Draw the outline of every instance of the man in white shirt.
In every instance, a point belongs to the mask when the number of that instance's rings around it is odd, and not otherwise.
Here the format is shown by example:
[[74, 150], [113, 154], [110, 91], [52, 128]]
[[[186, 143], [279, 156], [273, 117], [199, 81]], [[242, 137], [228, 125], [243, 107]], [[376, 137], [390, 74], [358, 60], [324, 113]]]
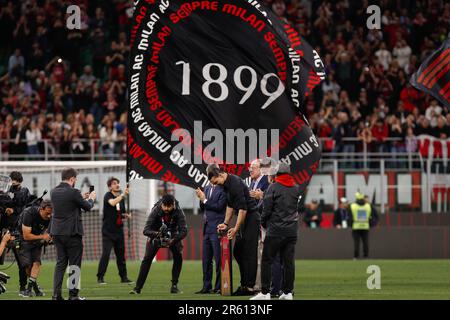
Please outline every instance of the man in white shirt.
[[387, 71], [392, 60], [392, 56], [390, 52], [386, 49], [386, 45], [384, 41], [380, 44], [380, 48], [375, 53], [375, 55], [379, 60], [385, 71]]
[[399, 40], [393, 50], [393, 54], [396, 58], [398, 62], [399, 67], [404, 69], [407, 65], [410, 59], [412, 52], [411, 48], [408, 46], [405, 40]]
[[437, 121], [436, 120], [442, 113], [442, 107], [438, 105], [438, 104], [437, 100], [433, 99], [430, 104], [430, 106], [426, 109], [425, 113], [425, 117], [431, 122], [431, 126], [434, 127], [437, 125]]

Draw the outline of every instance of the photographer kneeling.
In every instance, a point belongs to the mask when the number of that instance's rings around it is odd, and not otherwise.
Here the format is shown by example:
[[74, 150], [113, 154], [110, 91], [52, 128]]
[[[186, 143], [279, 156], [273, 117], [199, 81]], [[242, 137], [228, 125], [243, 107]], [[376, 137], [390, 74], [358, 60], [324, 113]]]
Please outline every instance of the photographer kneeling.
[[145, 282], [153, 260], [160, 248], [169, 248], [173, 256], [172, 281], [171, 293], [180, 293], [177, 285], [183, 262], [182, 253], [183, 248], [182, 239], [186, 237], [187, 233], [187, 227], [185, 215], [183, 211], [179, 206], [175, 198], [171, 195], [164, 195], [162, 199], [155, 204], [149, 216], [144, 229], [143, 234], [149, 238], [147, 241], [145, 255], [141, 264], [138, 278], [136, 282], [136, 286], [129, 294], [140, 294]]
[[33, 206], [25, 209], [19, 221], [21, 225], [21, 247], [19, 251], [19, 257], [21, 266], [26, 269], [27, 274], [29, 278], [27, 287], [24, 294], [27, 298], [33, 296], [33, 289], [36, 296], [44, 296], [44, 294], [39, 286], [38, 287], [37, 280], [41, 266], [41, 257], [43, 246], [51, 242], [51, 237], [46, 231], [49, 225], [52, 212], [52, 205], [50, 200], [43, 200], [39, 206]]

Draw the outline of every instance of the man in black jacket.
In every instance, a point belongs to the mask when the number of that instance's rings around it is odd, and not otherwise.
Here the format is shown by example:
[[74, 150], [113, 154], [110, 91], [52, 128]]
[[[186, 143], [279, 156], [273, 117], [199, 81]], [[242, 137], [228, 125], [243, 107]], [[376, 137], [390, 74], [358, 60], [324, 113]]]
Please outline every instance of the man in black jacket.
[[[23, 180], [22, 174], [18, 171], [13, 171], [10, 173], [11, 183], [10, 193], [12, 198], [11, 206], [5, 209], [6, 217], [5, 221], [8, 229], [13, 232], [20, 232], [18, 222], [19, 218], [23, 211], [26, 205], [32, 201], [33, 197], [30, 192], [28, 188], [22, 186]], [[27, 277], [26, 271], [19, 262], [20, 260], [18, 249], [14, 248], [12, 250], [15, 258], [18, 263], [19, 273], [19, 284], [20, 282], [19, 296], [26, 297], [26, 293]]]
[[[230, 240], [236, 237], [234, 248], [234, 256], [239, 266], [241, 279], [240, 280], [241, 286], [232, 295], [252, 295], [256, 281], [257, 269], [257, 259], [258, 241], [260, 225], [260, 215], [257, 208], [257, 202], [250, 196], [248, 188], [240, 177], [225, 172], [216, 164], [210, 164], [207, 168], [207, 173], [209, 181], [213, 184], [218, 185], [222, 185], [227, 196], [227, 205], [224, 222], [218, 225], [217, 229], [221, 232], [228, 229], [227, 233]], [[238, 217], [234, 227], [228, 228], [232, 218], [234, 211]]]
[[123, 229], [123, 219], [130, 219], [130, 214], [126, 213], [125, 206], [125, 199], [129, 194], [129, 190], [127, 186], [122, 193], [120, 187], [120, 180], [114, 177], [108, 179], [107, 184], [109, 191], [104, 195], [103, 212], [102, 239], [103, 246], [102, 255], [99, 264], [97, 276], [98, 282], [100, 284], [106, 284], [104, 278], [108, 265], [111, 250], [113, 247], [116, 257], [116, 261], [122, 283], [131, 283], [132, 281], [128, 279], [127, 274], [125, 255], [125, 241]]
[[145, 254], [139, 270], [139, 274], [135, 287], [129, 294], [140, 294], [147, 277], [153, 260], [160, 248], [166, 247], [170, 249], [173, 256], [172, 279], [172, 286], [170, 292], [175, 294], [180, 292], [177, 286], [183, 260], [182, 255], [183, 246], [182, 241], [187, 235], [187, 227], [185, 215], [175, 198], [171, 195], [166, 195], [154, 205], [149, 215], [144, 229], [143, 234], [148, 237], [147, 241]]
[[264, 244], [261, 268], [261, 292], [250, 299], [255, 300], [270, 300], [271, 296], [270, 292], [271, 286], [271, 267], [274, 259], [279, 251], [283, 262], [283, 269], [284, 273], [282, 289], [283, 294], [278, 298], [282, 300], [293, 300], [292, 295], [295, 277], [295, 247], [297, 240], [299, 213], [298, 215], [301, 192], [290, 173], [290, 168], [287, 164], [279, 163], [275, 183], [270, 185], [264, 196], [263, 212], [261, 218], [261, 224], [265, 227], [267, 232]]
[[[74, 188], [77, 178], [77, 171], [71, 167], [63, 170], [61, 174], [62, 182], [51, 191], [51, 199], [53, 206], [53, 216], [50, 225], [50, 231], [56, 250], [57, 258], [57, 262], [55, 266], [53, 294], [52, 300], [62, 300], [62, 284], [67, 265], [74, 268], [78, 267], [80, 270], [83, 250], [82, 236], [84, 232], [82, 223], [81, 210], [89, 211], [93, 208], [96, 195], [95, 190], [82, 196], [80, 190]], [[69, 291], [69, 300], [84, 300], [84, 298], [78, 296], [78, 289], [72, 287]]]
[[[272, 265], [271, 296], [273, 298], [278, 298], [282, 294], [281, 291], [283, 280], [283, 275], [282, 262], [279, 252], [273, 260]], [[278, 165], [276, 161], [269, 157], [267, 157], [261, 160], [261, 173], [267, 176], [269, 184], [275, 183], [276, 174], [278, 169]], [[258, 249], [259, 277], [259, 292], [261, 287], [261, 265], [263, 246], [264, 240], [266, 235], [266, 231], [261, 225], [261, 234], [260, 241]], [[262, 215], [263, 204], [261, 205], [259, 209]]]

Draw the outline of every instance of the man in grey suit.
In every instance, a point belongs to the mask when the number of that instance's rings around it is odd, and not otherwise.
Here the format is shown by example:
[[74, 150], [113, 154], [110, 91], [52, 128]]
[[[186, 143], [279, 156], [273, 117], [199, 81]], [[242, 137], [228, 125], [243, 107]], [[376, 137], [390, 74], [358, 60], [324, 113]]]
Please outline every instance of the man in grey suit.
[[[57, 255], [57, 262], [55, 268], [54, 277], [53, 300], [63, 300], [62, 295], [62, 283], [67, 265], [81, 268], [81, 262], [83, 250], [82, 235], [83, 237], [83, 228], [81, 216], [81, 208], [85, 211], [90, 211], [94, 205], [96, 195], [95, 191], [81, 195], [80, 190], [74, 188], [77, 178], [77, 173], [75, 169], [71, 168], [67, 168], [62, 171], [61, 177], [62, 182], [51, 191], [51, 199], [53, 206], [53, 215], [50, 226], [50, 235], [52, 236]], [[80, 297], [76, 288], [69, 289], [69, 300], [84, 300], [84, 298]]]

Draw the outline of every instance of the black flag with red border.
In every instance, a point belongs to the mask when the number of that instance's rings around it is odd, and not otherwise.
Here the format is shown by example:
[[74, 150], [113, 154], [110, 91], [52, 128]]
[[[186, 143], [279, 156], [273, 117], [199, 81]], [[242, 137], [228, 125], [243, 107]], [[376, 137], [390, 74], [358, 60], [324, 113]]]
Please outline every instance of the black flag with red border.
[[129, 179], [155, 179], [194, 187], [204, 187], [208, 182], [205, 172], [208, 163], [222, 163], [226, 171], [245, 178], [248, 174], [249, 163], [257, 157], [272, 156], [290, 164], [292, 173], [298, 184], [305, 188], [316, 170], [320, 159], [320, 145], [302, 112], [305, 100], [325, 76], [323, 64], [318, 54], [302, 39], [297, 30], [284, 23], [269, 9], [256, 0], [218, 0], [214, 1], [160, 0], [136, 0], [130, 35], [131, 50], [130, 55], [127, 154], [127, 174]]

